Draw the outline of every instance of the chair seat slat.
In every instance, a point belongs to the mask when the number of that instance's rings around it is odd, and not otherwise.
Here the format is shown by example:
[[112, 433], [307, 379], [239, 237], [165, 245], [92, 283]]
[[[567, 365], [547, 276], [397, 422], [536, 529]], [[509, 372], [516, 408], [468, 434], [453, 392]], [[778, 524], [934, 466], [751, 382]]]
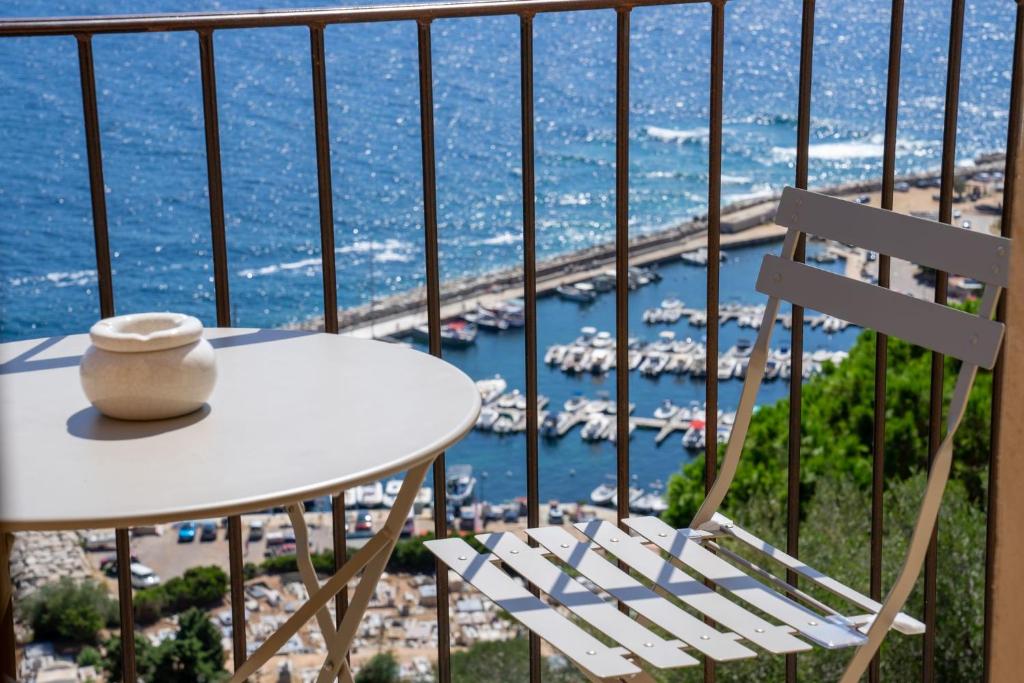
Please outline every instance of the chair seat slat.
[[775, 223], [792, 229], [864, 248], [948, 272], [973, 278], [983, 282], [1004, 287], [1008, 284], [1010, 240], [1002, 237], [976, 232], [928, 219], [898, 213], [796, 188], [786, 187], [775, 218]]
[[825, 648], [837, 648], [861, 645], [866, 642], [865, 636], [850, 625], [835, 623], [832, 618], [823, 617], [758, 581], [709, 551], [686, 533], [677, 531], [661, 520], [653, 517], [636, 517], [623, 520], [626, 525], [686, 565], [746, 602], [787, 624]]
[[[881, 608], [881, 604], [874, 600], [811, 567], [738, 526], [722, 514], [716, 513], [712, 519], [717, 533], [735, 538], [749, 547], [769, 556], [780, 564], [853, 604], [876, 614]], [[894, 622], [894, 629], [907, 635], [918, 635], [925, 632], [925, 624], [901, 612]]]
[[776, 256], [766, 255], [763, 260], [756, 287], [758, 291], [881, 332], [985, 368], [991, 368], [995, 362], [1003, 332], [1003, 324], [942, 305], [922, 300]]
[[753, 657], [756, 653], [735, 640], [735, 634], [723, 634], [659, 595], [591, 549], [590, 544], [578, 540], [561, 527], [551, 526], [527, 530], [527, 534], [555, 556], [643, 617], [662, 628], [703, 654], [720, 662]]
[[488, 556], [479, 554], [460, 537], [429, 541], [424, 544], [445, 564], [525, 626], [583, 668], [598, 678], [613, 678], [639, 674], [641, 670], [571, 622], [535, 596], [489, 561]]
[[497, 533], [476, 536], [479, 541], [514, 571], [587, 623], [608, 637], [620, 643], [640, 658], [658, 668], [673, 668], [697, 665], [698, 661], [603, 600], [574, 578], [570, 577], [512, 533]]
[[785, 628], [769, 622], [731, 601], [727, 597], [712, 590], [645, 547], [641, 541], [607, 522], [596, 521], [577, 524], [576, 527], [609, 553], [677, 599], [771, 653], [778, 654], [807, 651], [812, 649], [810, 645], [788, 633]]

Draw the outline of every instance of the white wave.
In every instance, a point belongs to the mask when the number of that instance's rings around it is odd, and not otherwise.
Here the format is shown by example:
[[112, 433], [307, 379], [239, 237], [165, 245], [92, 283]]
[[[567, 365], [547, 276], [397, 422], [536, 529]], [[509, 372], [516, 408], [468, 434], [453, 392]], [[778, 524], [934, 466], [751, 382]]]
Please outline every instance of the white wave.
[[708, 138], [709, 134], [708, 128], [680, 129], [673, 129], [654, 126], [646, 126], [646, 132], [647, 136], [653, 139], [665, 142], [681, 143], [695, 141], [699, 141]]
[[561, 206], [585, 206], [591, 204], [591, 197], [589, 193], [579, 192], [581, 193], [569, 193], [558, 196], [558, 204]]
[[363, 240], [354, 242], [351, 244], [336, 248], [336, 253], [344, 254], [349, 253], [366, 253], [378, 251], [410, 250], [413, 244], [392, 238], [388, 238], [382, 242], [370, 240]]
[[92, 284], [97, 281], [97, 271], [90, 269], [65, 272], [51, 272], [46, 274], [44, 278], [58, 288], [77, 286], [84, 286]]
[[501, 246], [517, 244], [522, 240], [522, 233], [510, 232], [503, 232], [491, 237], [474, 241], [472, 244], [478, 246]]
[[753, 178], [747, 176], [735, 175], [721, 174], [721, 180], [723, 184], [748, 184], [753, 182]]
[[403, 263], [410, 262], [413, 258], [407, 254], [403, 254], [393, 250], [386, 250], [382, 252], [375, 254], [372, 260], [377, 263], [396, 262]]
[[[875, 157], [881, 158], [884, 150], [883, 145], [872, 141], [850, 141], [844, 142], [811, 144], [808, 148], [809, 157], [814, 159], [834, 161]], [[773, 147], [771, 151], [774, 161], [779, 162], [791, 161], [796, 158], [797, 152], [796, 147]]]
[[772, 186], [767, 183], [761, 183], [753, 186], [749, 192], [743, 193], [727, 194], [724, 198], [726, 202], [736, 202], [754, 199], [758, 199], [771, 197], [774, 191]]

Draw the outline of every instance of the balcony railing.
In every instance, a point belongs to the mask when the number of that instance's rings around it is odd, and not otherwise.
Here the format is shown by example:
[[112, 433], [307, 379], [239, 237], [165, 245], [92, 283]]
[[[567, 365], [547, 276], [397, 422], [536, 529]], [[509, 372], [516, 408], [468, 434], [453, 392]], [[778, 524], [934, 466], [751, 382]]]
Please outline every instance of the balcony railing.
[[[196, 32], [201, 71], [217, 325], [229, 327], [231, 319], [213, 36], [219, 31], [289, 26], [308, 28], [317, 162], [325, 332], [339, 333], [324, 32], [330, 25], [381, 22], [417, 23], [426, 291], [430, 353], [441, 356], [441, 322], [431, 31], [434, 20], [513, 15], [520, 19], [523, 261], [525, 304], [526, 454], [528, 525], [539, 526], [537, 326], [533, 30], [534, 16], [541, 13], [608, 10], [616, 12], [615, 259], [616, 284], [617, 518], [628, 517], [630, 471], [628, 351], [628, 208], [630, 11], [657, 5], [711, 4], [707, 245], [707, 355], [713, 359], [719, 352], [719, 263], [726, 0], [483, 0], [469, 2], [295, 10], [0, 20], [0, 37], [69, 36], [77, 41], [93, 221], [100, 313], [105, 317], [115, 313], [92, 39], [101, 33]], [[886, 338], [880, 335], [876, 347], [870, 526], [870, 597], [882, 598], [883, 479], [887, 356]], [[951, 0], [938, 220], [952, 223], [956, 140], [965, 0]], [[884, 129], [881, 207], [893, 208], [904, 0], [892, 0]], [[1001, 234], [1007, 236], [1015, 218], [1015, 174], [1020, 173], [1021, 160], [1017, 159], [1024, 92], [1024, 3], [1017, 1]], [[816, 1], [803, 0], [799, 68], [797, 139], [794, 186], [807, 188]], [[787, 523], [787, 553], [798, 556], [800, 526], [801, 382], [790, 384]], [[124, 680], [135, 680], [135, 655], [128, 529], [116, 532]], [[924, 572], [924, 621], [927, 627], [922, 654], [922, 681], [934, 681], [936, 604], [936, 544], [933, 538]], [[233, 625], [244, 624], [242, 529], [239, 517], [231, 517], [228, 528]], [[437, 567], [438, 677], [443, 683], [450, 680], [449, 595], [446, 569]], [[709, 371], [706, 383], [706, 486], [716, 477], [718, 378]], [[944, 358], [933, 353], [930, 393], [929, 448], [933, 453], [940, 440]], [[15, 676], [13, 610], [6, 608], [0, 650], [0, 675]], [[804, 343], [803, 309], [794, 306], [791, 330], [792, 377], [801, 378]], [[985, 660], [989, 656], [994, 538], [990, 524], [986, 552]], [[346, 558], [343, 496], [333, 497], [333, 534], [337, 564]], [[993, 384], [991, 444], [997, 444], [1003, 381], [999, 363]], [[435, 535], [447, 536], [445, 486], [434, 485]], [[530, 680], [540, 681], [541, 660], [539, 639], [530, 636]], [[245, 627], [232, 629], [235, 666], [246, 659]], [[878, 286], [890, 286], [890, 258], [879, 255]], [[935, 281], [935, 301], [946, 303], [948, 274], [939, 272]], [[988, 510], [995, 509], [997, 462], [993, 451]], [[796, 681], [796, 655], [788, 655], [785, 680]], [[434, 463], [434, 482], [445, 481], [444, 455]], [[868, 673], [871, 682], [881, 679], [877, 657]], [[705, 663], [705, 681], [715, 681], [714, 664]], [[345, 595], [336, 602], [339, 624], [345, 610]], [[795, 258], [805, 258], [802, 238]], [[1006, 315], [1002, 302], [997, 316]]]

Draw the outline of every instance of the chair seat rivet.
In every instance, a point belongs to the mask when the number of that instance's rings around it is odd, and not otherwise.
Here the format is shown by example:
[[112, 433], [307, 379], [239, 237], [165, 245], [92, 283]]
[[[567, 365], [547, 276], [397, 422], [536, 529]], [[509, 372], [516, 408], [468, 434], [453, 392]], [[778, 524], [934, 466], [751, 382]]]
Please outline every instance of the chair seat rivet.
[[660, 537], [667, 537], [667, 533], [663, 532], [659, 532], [658, 535]]
[[570, 547], [570, 544], [566, 543], [562, 543], [560, 546], [561, 548], [565, 548], [566, 549]]
[[766, 631], [762, 628], [756, 628], [755, 631], [757, 633], [763, 633]]
[[642, 645], [647, 648], [653, 648], [654, 646], [654, 644], [650, 642], [646, 642]]
[[812, 620], [807, 623], [811, 626], [817, 626], [819, 622]]
[[461, 555], [457, 558], [461, 561], [466, 561], [468, 557]]
[[710, 640], [711, 638], [709, 635], [705, 634], [703, 635], [702, 635], [699, 637], [703, 640]]
[[782, 280], [782, 274], [780, 273], [775, 273], [773, 276], [773, 280], [776, 282], [781, 282]]
[[1004, 246], [998, 246], [996, 250], [997, 255], [1001, 256], [1005, 255], [1006, 251]]
[[512, 554], [514, 555], [519, 553], [519, 551], [514, 549], [512, 550], [510, 550], [510, 554]]
[[619, 538], [617, 537], [613, 537], [609, 539], [610, 542], [615, 543], [619, 542]]
[[587, 650], [586, 653], [588, 655], [596, 655], [596, 651], [592, 650]]

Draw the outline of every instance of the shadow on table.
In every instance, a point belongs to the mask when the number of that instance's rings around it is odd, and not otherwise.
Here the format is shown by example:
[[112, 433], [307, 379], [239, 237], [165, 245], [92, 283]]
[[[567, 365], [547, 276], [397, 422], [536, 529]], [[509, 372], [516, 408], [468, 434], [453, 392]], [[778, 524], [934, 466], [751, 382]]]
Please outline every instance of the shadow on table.
[[[31, 359], [66, 338], [65, 336], [56, 336], [41, 340], [38, 344], [20, 355], [4, 363], [0, 363], [0, 375], [78, 366], [82, 356], [67, 356], [38, 360]], [[287, 330], [263, 329], [255, 332], [208, 339], [212, 346], [217, 349], [271, 342], [314, 334], [317, 332], [302, 330]]]
[[161, 420], [133, 421], [112, 419], [103, 415], [93, 407], [89, 407], [72, 414], [65, 423], [68, 433], [79, 438], [102, 441], [132, 440], [156, 435], [188, 427], [201, 421], [211, 413], [211, 407], [205, 403], [200, 409], [183, 416]]

